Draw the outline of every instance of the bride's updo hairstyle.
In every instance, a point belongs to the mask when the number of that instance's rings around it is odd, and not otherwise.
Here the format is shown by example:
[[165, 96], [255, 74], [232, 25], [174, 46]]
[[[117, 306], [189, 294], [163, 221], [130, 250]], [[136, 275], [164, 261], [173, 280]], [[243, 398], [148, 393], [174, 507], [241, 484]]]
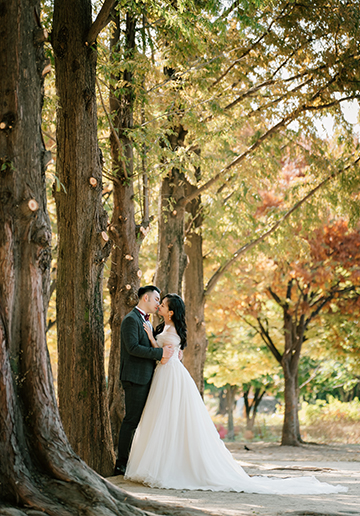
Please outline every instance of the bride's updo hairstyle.
[[[166, 294], [163, 299], [167, 299], [167, 305], [169, 310], [173, 312], [171, 319], [175, 326], [176, 331], [180, 338], [180, 347], [183, 351], [187, 344], [186, 340], [187, 338], [187, 330], [185, 316], [185, 306], [184, 302], [180, 296], [176, 294]], [[155, 336], [160, 333], [161, 333], [166, 323], [163, 322], [157, 326], [154, 333]]]

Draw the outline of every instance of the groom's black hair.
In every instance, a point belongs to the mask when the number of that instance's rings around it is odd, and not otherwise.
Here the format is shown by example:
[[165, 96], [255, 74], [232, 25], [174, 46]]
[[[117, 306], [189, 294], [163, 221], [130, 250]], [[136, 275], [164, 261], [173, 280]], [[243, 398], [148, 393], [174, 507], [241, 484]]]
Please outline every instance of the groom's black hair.
[[160, 294], [160, 289], [157, 287], [153, 285], [148, 285], [146, 286], [140, 287], [138, 291], [138, 298], [141, 299], [146, 293], [156, 291]]

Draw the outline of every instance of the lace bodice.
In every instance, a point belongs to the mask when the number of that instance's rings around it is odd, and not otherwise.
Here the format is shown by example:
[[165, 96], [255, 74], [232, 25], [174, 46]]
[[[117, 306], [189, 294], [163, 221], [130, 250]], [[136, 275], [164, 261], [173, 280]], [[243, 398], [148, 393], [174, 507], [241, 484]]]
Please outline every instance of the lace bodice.
[[172, 357], [170, 358], [177, 358], [179, 353], [180, 347], [180, 342], [181, 340], [179, 336], [172, 330], [167, 330], [165, 329], [164, 331], [156, 336], [156, 340], [158, 344], [160, 347], [164, 347], [166, 345], [170, 345], [174, 347], [174, 353]]

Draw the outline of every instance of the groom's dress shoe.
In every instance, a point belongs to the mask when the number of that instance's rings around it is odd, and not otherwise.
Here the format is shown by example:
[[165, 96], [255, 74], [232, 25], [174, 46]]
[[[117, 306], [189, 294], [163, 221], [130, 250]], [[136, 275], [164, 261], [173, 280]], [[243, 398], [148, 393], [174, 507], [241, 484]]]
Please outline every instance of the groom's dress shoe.
[[115, 468], [114, 472], [114, 476], [123, 475], [125, 474], [126, 468], [125, 466], [121, 465], [120, 466], [116, 465]]

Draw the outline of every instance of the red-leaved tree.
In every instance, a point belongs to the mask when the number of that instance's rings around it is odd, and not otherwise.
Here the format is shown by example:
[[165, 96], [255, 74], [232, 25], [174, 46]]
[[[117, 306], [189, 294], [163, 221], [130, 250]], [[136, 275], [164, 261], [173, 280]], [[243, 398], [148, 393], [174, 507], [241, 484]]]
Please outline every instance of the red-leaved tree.
[[[286, 257], [265, 264], [260, 285], [259, 278], [243, 283], [242, 309], [246, 314], [246, 319], [259, 333], [264, 342], [283, 369], [285, 385], [285, 412], [282, 436], [282, 445], [298, 445], [301, 441], [298, 419], [298, 366], [302, 348], [308, 330], [323, 313], [342, 312], [350, 316], [360, 311], [360, 228], [350, 229], [346, 220], [340, 220], [318, 228], [310, 234], [301, 237], [303, 251], [296, 259], [287, 261]], [[279, 344], [274, 337], [268, 318], [268, 301], [269, 297], [280, 308], [282, 319], [283, 346]]]

